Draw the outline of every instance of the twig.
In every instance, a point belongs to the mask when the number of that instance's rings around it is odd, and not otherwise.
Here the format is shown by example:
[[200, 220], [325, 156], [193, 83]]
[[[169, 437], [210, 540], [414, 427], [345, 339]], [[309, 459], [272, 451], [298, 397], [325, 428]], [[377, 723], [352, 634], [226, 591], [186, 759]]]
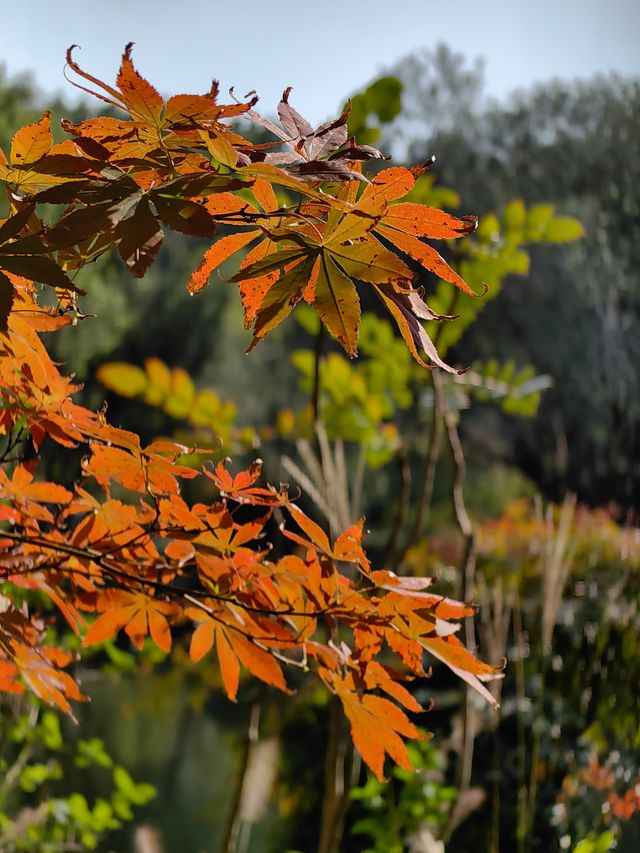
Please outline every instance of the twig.
[[[461, 584], [464, 600], [469, 601], [473, 598], [475, 585], [476, 553], [475, 533], [467, 511], [464, 496], [464, 485], [466, 473], [466, 462], [454, 414], [447, 408], [440, 385], [441, 404], [446, 433], [454, 465], [454, 479], [452, 491], [454, 510], [457, 525], [464, 538], [464, 554], [461, 567], [462, 571]], [[459, 791], [458, 798], [470, 787], [472, 770], [475, 735], [475, 714], [470, 687], [465, 684], [464, 691], [463, 718], [463, 734], [457, 774]], [[464, 619], [466, 647], [471, 651], [476, 647], [474, 616], [469, 616]], [[441, 381], [441, 376], [434, 376], [434, 394]]]
[[320, 417], [320, 370], [322, 357], [324, 338], [324, 326], [321, 321], [318, 331], [316, 335], [314, 351], [314, 370], [312, 392], [311, 400], [314, 424], [318, 424]]
[[399, 470], [400, 482], [400, 492], [396, 504], [395, 512], [391, 530], [384, 552], [382, 560], [382, 565], [389, 565], [393, 564], [397, 541], [405, 519], [409, 503], [409, 498], [411, 478], [408, 456], [404, 443], [400, 443], [396, 456]]
[[575, 495], [568, 495], [562, 505], [558, 522], [555, 529], [550, 507], [547, 512], [547, 524], [548, 534], [542, 554], [543, 592], [543, 606], [541, 631], [542, 643], [542, 665], [540, 673], [540, 684], [532, 720], [532, 733], [531, 758], [524, 825], [525, 851], [530, 850], [537, 795], [538, 779], [537, 770], [541, 748], [542, 731], [540, 723], [543, 714], [547, 679], [552, 649], [553, 634], [565, 584], [573, 559], [575, 547], [570, 538], [576, 500]]
[[350, 514], [353, 519], [358, 518], [362, 513], [362, 493], [366, 468], [366, 456], [364, 443], [361, 443], [359, 447], [355, 473], [353, 480], [352, 497], [350, 510]]
[[526, 771], [526, 756], [525, 725], [523, 716], [526, 698], [525, 693], [525, 683], [524, 660], [525, 646], [522, 620], [521, 597], [517, 594], [513, 612], [515, 655], [516, 703], [518, 754], [519, 755], [518, 772], [517, 827], [516, 832], [518, 853], [524, 853], [526, 846], [527, 806], [527, 795], [525, 779]]
[[[0, 806], [3, 802], [12, 789], [30, 758], [33, 752], [34, 746], [33, 742], [27, 741], [22, 747], [15, 760], [7, 770], [3, 779], [0, 783]], [[37, 706], [33, 706], [30, 711], [28, 723], [29, 729], [33, 729], [37, 722], [39, 714], [39, 710]]]
[[260, 695], [251, 705], [247, 731], [243, 746], [243, 750], [225, 831], [221, 848], [221, 853], [235, 853], [242, 825], [241, 808], [243, 791], [252, 750], [258, 739], [258, 729], [261, 709], [262, 695], [262, 690]]
[[325, 768], [324, 796], [322, 806], [321, 827], [318, 853], [337, 853], [343, 832], [344, 822], [349, 802], [349, 790], [354, 781], [354, 771], [360, 767], [354, 760], [354, 750], [352, 740], [346, 736], [344, 714], [339, 700], [334, 696], [330, 705], [329, 732]]
[[417, 498], [414, 519], [411, 529], [402, 548], [396, 556], [394, 562], [394, 567], [398, 571], [408, 551], [417, 541], [422, 531], [427, 524], [430, 511], [436, 469], [441, 447], [443, 414], [443, 401], [442, 382], [436, 367], [430, 373], [433, 392], [433, 400], [430, 425], [422, 473], [420, 479], [421, 487]]

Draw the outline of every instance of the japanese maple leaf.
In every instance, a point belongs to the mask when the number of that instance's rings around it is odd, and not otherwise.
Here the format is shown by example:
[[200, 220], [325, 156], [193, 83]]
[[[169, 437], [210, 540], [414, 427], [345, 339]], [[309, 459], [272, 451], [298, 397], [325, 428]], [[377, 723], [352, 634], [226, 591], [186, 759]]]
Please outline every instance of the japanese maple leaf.
[[[34, 480], [34, 465], [18, 464], [14, 470], [10, 480], [4, 470], [0, 468], [0, 497], [10, 499], [31, 508], [31, 512], [38, 512], [37, 508], [31, 505], [47, 503], [67, 504], [72, 498], [72, 493], [61, 485], [48, 482], [38, 482]], [[46, 517], [50, 518], [48, 512]]]
[[17, 679], [20, 673], [18, 667], [13, 663], [0, 657], [0, 692], [7, 692], [19, 694], [24, 692], [24, 687]]
[[222, 495], [240, 503], [246, 502], [262, 506], [277, 505], [281, 500], [275, 491], [256, 486], [255, 484], [261, 476], [262, 468], [262, 460], [257, 460], [246, 470], [240, 472], [234, 476], [229, 473], [226, 468], [227, 460], [221, 460], [213, 471], [207, 467], [203, 468], [205, 475], [215, 483]]
[[83, 645], [88, 646], [111, 638], [123, 628], [137, 648], [141, 648], [145, 637], [149, 635], [161, 650], [167, 653], [171, 650], [171, 633], [167, 617], [178, 612], [177, 606], [167, 601], [154, 598], [142, 591], [137, 592], [115, 589], [102, 593], [99, 602], [99, 609], [105, 610], [93, 623], [83, 638]]
[[[208, 211], [216, 218], [241, 213], [255, 217], [254, 226], [246, 230], [242, 230], [219, 239], [206, 251], [201, 262], [189, 279], [187, 289], [191, 295], [198, 293], [207, 285], [213, 272], [229, 259], [255, 243], [243, 259], [239, 269], [243, 269], [278, 249], [264, 229], [268, 223], [260, 218], [260, 210], [232, 193], [221, 193], [209, 198], [206, 205]], [[258, 308], [267, 291], [278, 279], [278, 269], [266, 271], [263, 275], [240, 283], [240, 292], [245, 314], [245, 329], [253, 324]], [[271, 184], [260, 178], [256, 178], [251, 188], [256, 201], [262, 212], [269, 214], [278, 210], [278, 203]]]
[[10, 162], [0, 150], [0, 180], [10, 185], [16, 198], [33, 195], [78, 180], [86, 172], [92, 169], [92, 162], [74, 152], [75, 156], [71, 155], [64, 143], [54, 146], [51, 128], [51, 116], [47, 110], [37, 122], [23, 126], [13, 136], [10, 151]]
[[408, 770], [413, 770], [403, 738], [420, 739], [424, 737], [399, 707], [387, 699], [360, 691], [351, 673], [343, 677], [321, 667], [320, 674], [341, 701], [346, 715], [350, 723], [353, 742], [367, 765], [378, 779], [382, 781], [385, 754], [389, 754], [396, 764]]
[[470, 685], [494, 707], [498, 707], [497, 699], [484, 687], [482, 682], [503, 677], [502, 671], [505, 666], [492, 667], [478, 660], [455, 636], [430, 636], [423, 638], [422, 645], [428, 652], [444, 663], [459, 677]]
[[310, 550], [316, 550], [337, 561], [357, 564], [358, 568], [368, 577], [370, 571], [370, 564], [362, 545], [362, 539], [364, 528], [364, 518], [357, 522], [337, 537], [332, 547], [327, 535], [318, 524], [308, 517], [298, 506], [283, 497], [283, 503], [297, 524], [307, 535], [306, 539], [283, 526], [282, 531], [285, 536]]
[[376, 211], [334, 209], [325, 223], [300, 220], [294, 230], [290, 222], [284, 230], [280, 225], [263, 227], [274, 243], [275, 250], [245, 267], [232, 277], [230, 281], [245, 282], [278, 271], [282, 274], [267, 290], [257, 308], [252, 309], [255, 319], [254, 336], [250, 349], [289, 314], [303, 295], [318, 313], [329, 330], [351, 356], [355, 355], [360, 313], [360, 306], [354, 280], [372, 283], [411, 280], [411, 270], [400, 258], [380, 244], [374, 245], [363, 239], [376, 223]]
[[189, 449], [171, 442], [155, 441], [138, 454], [115, 447], [105, 446], [92, 441], [91, 445], [92, 455], [83, 465], [84, 474], [93, 476], [105, 489], [112, 480], [135, 492], [149, 492], [153, 494], [177, 494], [179, 489], [176, 477], [191, 479], [198, 476], [198, 472], [191, 468], [177, 465], [175, 460]]
[[[15, 297], [15, 291], [12, 276], [20, 276], [28, 281], [39, 282], [72, 292], [79, 292], [67, 275], [52, 255], [49, 248], [38, 234], [41, 229], [41, 224], [34, 215], [34, 205], [28, 202], [6, 220], [0, 222], [0, 300], [0, 327], [6, 329], [8, 317]], [[0, 177], [3, 167], [0, 159]]]
[[189, 608], [185, 614], [199, 623], [193, 634], [190, 647], [190, 657], [197, 662], [215, 646], [217, 652], [224, 688], [229, 698], [235, 702], [239, 684], [240, 662], [256, 677], [266, 683], [270, 684], [287, 693], [291, 692], [287, 687], [280, 667], [275, 658], [244, 634], [239, 626], [226, 626], [219, 618], [213, 619], [203, 612], [194, 608]]
[[116, 148], [122, 148], [122, 144], [130, 140], [131, 146], [127, 153], [129, 157], [145, 157], [161, 145], [192, 144], [203, 130], [223, 133], [229, 129], [220, 122], [226, 118], [233, 118], [248, 112], [258, 98], [252, 98], [247, 103], [217, 104], [218, 84], [214, 82], [208, 93], [201, 95], [176, 95], [166, 102], [152, 84], [139, 74], [132, 61], [133, 42], [125, 47], [115, 86], [110, 86], [81, 68], [73, 58], [74, 44], [67, 52], [67, 65], [84, 82], [70, 81], [78, 88], [131, 116], [132, 122], [104, 117], [88, 120], [77, 128], [78, 135], [108, 147], [110, 143], [117, 142]]
[[12, 656], [12, 660], [28, 687], [40, 698], [47, 703], [55, 705], [73, 718], [68, 698], [76, 700], [81, 700], [85, 699], [72, 677], [60, 668], [69, 664], [73, 658], [71, 654], [62, 650], [47, 646], [33, 647], [23, 644], [18, 644]]
[[381, 152], [370, 146], [358, 146], [348, 138], [347, 122], [351, 109], [349, 105], [337, 119], [326, 122], [314, 129], [304, 117], [289, 104], [290, 87], [284, 91], [278, 107], [278, 114], [282, 127], [264, 118], [252, 108], [246, 115], [257, 124], [275, 135], [289, 150], [266, 154], [265, 163], [280, 167], [287, 173], [297, 178], [313, 181], [367, 181], [359, 169], [353, 167], [353, 162], [385, 157]]

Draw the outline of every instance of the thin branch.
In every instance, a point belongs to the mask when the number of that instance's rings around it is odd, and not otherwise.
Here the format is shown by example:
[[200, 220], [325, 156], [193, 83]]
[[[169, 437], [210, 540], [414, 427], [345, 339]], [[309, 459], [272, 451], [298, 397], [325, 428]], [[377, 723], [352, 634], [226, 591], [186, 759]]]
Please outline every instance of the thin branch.
[[[19, 776], [29, 760], [34, 750], [34, 743], [31, 741], [26, 741], [20, 750], [15, 760], [6, 771], [4, 777], [0, 783], [0, 805], [3, 804], [7, 796], [11, 791], [18, 780]], [[28, 725], [30, 730], [35, 729], [39, 714], [39, 708], [33, 705], [29, 713]]]
[[321, 388], [320, 373], [324, 341], [324, 326], [321, 321], [316, 336], [314, 350], [314, 369], [311, 401], [314, 425], [318, 423], [321, 415], [320, 410], [320, 392]]
[[524, 669], [525, 639], [522, 622], [522, 605], [519, 593], [514, 604], [513, 616], [515, 655], [514, 663], [516, 684], [516, 707], [518, 754], [518, 783], [516, 836], [518, 853], [523, 853], [526, 849], [526, 830], [528, 821], [527, 812], [527, 792], [525, 779], [526, 773], [526, 750], [524, 709], [526, 700], [525, 689], [525, 673]]
[[400, 482], [400, 490], [396, 505], [394, 517], [390, 533], [382, 559], [382, 565], [388, 565], [394, 564], [394, 554], [399, 536], [408, 510], [411, 478], [408, 456], [405, 445], [401, 442], [396, 455], [398, 465]]
[[421, 486], [417, 499], [413, 524], [402, 548], [396, 556], [394, 563], [397, 571], [408, 551], [418, 540], [428, 521], [430, 510], [438, 458], [440, 454], [442, 437], [443, 407], [444, 402], [441, 377], [436, 367], [430, 373], [433, 392], [433, 400], [430, 424], [426, 450], [420, 482]]
[[349, 789], [353, 782], [354, 754], [352, 741], [347, 738], [344, 713], [337, 697], [333, 697], [330, 707], [328, 740], [325, 763], [324, 794], [323, 798], [320, 835], [318, 853], [337, 853], [343, 830], [344, 820], [348, 804]]
[[[34, 544], [46, 549], [82, 558], [89, 558], [113, 579], [125, 580], [129, 583], [136, 583], [142, 587], [150, 587], [171, 597], [185, 599], [205, 610], [211, 616], [214, 612], [194, 596], [233, 604], [248, 612], [252, 612], [264, 615], [313, 617], [326, 614], [330, 608], [324, 608], [309, 612], [297, 611], [293, 608], [281, 609], [255, 607], [244, 603], [238, 599], [214, 593], [207, 590], [192, 590], [188, 593], [168, 584], [135, 575], [107, 563], [99, 552], [95, 552], [91, 549], [84, 549], [58, 542], [52, 542], [43, 537], [25, 537], [10, 531], [2, 531], [2, 537], [11, 539], [21, 544]], [[42, 565], [27, 569], [7, 572], [7, 577], [17, 574], [25, 575], [43, 570]], [[58, 566], [58, 570], [70, 575], [79, 574], [86, 576], [86, 572], [65, 566]], [[156, 571], [171, 570], [175, 567], [165, 564], [159, 568], [155, 566], [149, 567]]]
[[251, 705], [246, 736], [244, 741], [241, 759], [223, 840], [221, 847], [221, 853], [236, 853], [242, 823], [241, 812], [241, 806], [243, 793], [252, 750], [258, 739], [262, 697], [262, 693]]
[[364, 478], [366, 470], [366, 455], [364, 443], [360, 443], [353, 482], [352, 495], [352, 499], [350, 509], [352, 518], [358, 518], [362, 513], [362, 493], [364, 482]]

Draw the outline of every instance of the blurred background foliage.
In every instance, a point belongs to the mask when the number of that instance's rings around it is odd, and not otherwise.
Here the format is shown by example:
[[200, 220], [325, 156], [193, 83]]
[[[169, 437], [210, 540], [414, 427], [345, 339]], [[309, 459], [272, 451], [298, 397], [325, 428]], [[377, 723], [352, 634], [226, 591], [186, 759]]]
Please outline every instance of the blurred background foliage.
[[[640, 81], [612, 76], [570, 83], [555, 81], [496, 104], [483, 94], [482, 68], [442, 46], [406, 58], [352, 98], [351, 131], [407, 163], [438, 159], [412, 192], [416, 201], [481, 216], [475, 235], [444, 251], [482, 298], [474, 299], [426, 276], [419, 282], [432, 309], [460, 317], [429, 329], [442, 355], [468, 372], [437, 378], [420, 369], [365, 293], [358, 360], [348, 361], [319, 328], [314, 313], [301, 309], [246, 358], [241, 308], [225, 269], [200, 297], [190, 298], [183, 286], [203, 246], [175, 235], [165, 241], [158, 261], [141, 282], [129, 279], [116, 258], [103, 258], [81, 274], [83, 320], [48, 339], [55, 357], [83, 382], [85, 403], [99, 407], [107, 398], [110, 420], [148, 436], [171, 435], [212, 454], [184, 457], [188, 465], [230, 455], [240, 464], [261, 455], [271, 482], [289, 481], [334, 532], [366, 513], [371, 557], [401, 572], [439, 575], [437, 591], [458, 596], [471, 593], [480, 606], [475, 635], [485, 659], [509, 659], [505, 679], [491, 685], [503, 701], [499, 717], [474, 704], [437, 665], [433, 679], [411, 685], [419, 701], [435, 700], [435, 709], [418, 721], [436, 736], [411, 748], [415, 774], [389, 769], [387, 784], [367, 777], [354, 757], [349, 764], [351, 787], [333, 809], [341, 832], [336, 843], [317, 838], [328, 809], [325, 757], [335, 722], [326, 696], [300, 681], [295, 699], [286, 701], [246, 679], [236, 707], [223, 700], [215, 671], [192, 664], [179, 644], [168, 661], [156, 649], [134, 659], [125, 642], [104, 644], [87, 665], [83, 687], [94, 701], [78, 709], [79, 730], [14, 696], [3, 708], [0, 801], [0, 850], [281, 851], [448, 851], [635, 851], [640, 848], [639, 578], [638, 495], [640, 480], [640, 289], [638, 285], [640, 194]], [[16, 128], [48, 109], [74, 119], [87, 114], [86, 107], [44, 103], [28, 79], [0, 74], [0, 146], [6, 149]], [[445, 435], [460, 438], [464, 463], [446, 449]], [[462, 581], [470, 544], [475, 556], [471, 587]], [[473, 533], [460, 524], [459, 493]]]

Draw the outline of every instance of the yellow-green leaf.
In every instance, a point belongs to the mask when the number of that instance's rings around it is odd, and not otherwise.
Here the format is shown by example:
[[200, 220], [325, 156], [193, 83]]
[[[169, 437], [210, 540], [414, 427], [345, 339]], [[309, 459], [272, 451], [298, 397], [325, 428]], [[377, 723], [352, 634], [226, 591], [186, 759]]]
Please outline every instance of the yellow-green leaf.
[[324, 254], [316, 262], [318, 266], [318, 274], [315, 289], [315, 297], [314, 306], [327, 328], [351, 357], [357, 355], [357, 336], [360, 317], [360, 307], [358, 295], [352, 281]]
[[123, 362], [113, 362], [102, 365], [97, 372], [97, 377], [104, 386], [122, 396], [132, 398], [141, 395], [146, 391], [148, 383], [146, 373], [137, 366]]

